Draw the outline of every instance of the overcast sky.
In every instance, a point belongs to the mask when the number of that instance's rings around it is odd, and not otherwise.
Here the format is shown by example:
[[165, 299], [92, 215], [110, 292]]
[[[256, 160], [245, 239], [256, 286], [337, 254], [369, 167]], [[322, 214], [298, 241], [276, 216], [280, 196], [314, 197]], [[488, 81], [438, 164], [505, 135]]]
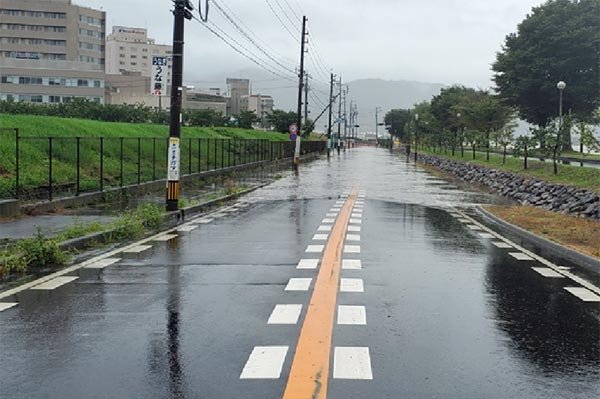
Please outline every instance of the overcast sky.
[[[298, 45], [269, 8], [268, 1], [293, 33], [300, 31], [300, 21], [293, 27], [279, 7], [278, 2], [292, 20], [297, 19], [287, 6], [292, 6], [298, 15], [304, 13], [308, 16], [311, 39], [316, 45], [324, 64], [349, 80], [364, 78], [379, 78], [399, 80], [413, 80], [449, 84], [456, 83], [485, 88], [490, 86], [490, 66], [506, 35], [516, 30], [517, 25], [535, 5], [539, 5], [543, 0], [283, 0], [218, 0], [218, 4], [227, 5], [257, 35], [272, 48], [272, 52], [278, 60], [286, 57], [296, 64], [299, 53]], [[195, 21], [190, 21], [186, 31], [186, 80], [199, 80], [253, 66], [251, 62], [242, 57]], [[171, 0], [76, 0], [77, 4], [105, 9], [108, 19], [107, 32], [115, 25], [147, 27], [151, 36], [163, 43], [171, 42], [172, 29]], [[247, 43], [213, 6], [209, 16], [211, 21], [234, 37], [241, 43]], [[308, 68], [319, 71], [309, 59]]]

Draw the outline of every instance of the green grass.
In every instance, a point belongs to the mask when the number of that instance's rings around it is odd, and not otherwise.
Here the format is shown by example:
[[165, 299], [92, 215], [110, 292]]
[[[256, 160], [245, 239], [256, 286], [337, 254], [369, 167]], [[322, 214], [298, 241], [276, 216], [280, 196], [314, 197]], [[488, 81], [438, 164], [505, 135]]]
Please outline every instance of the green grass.
[[453, 158], [449, 150], [447, 154], [423, 149], [419, 149], [420, 152], [447, 158], [476, 164], [496, 169], [503, 170], [524, 176], [537, 178], [549, 182], [582, 188], [598, 192], [600, 192], [600, 169], [591, 168], [559, 164], [559, 173], [554, 176], [553, 169], [553, 165], [551, 159], [544, 162], [530, 159], [528, 162], [529, 166], [526, 170], [523, 167], [523, 160], [509, 156], [507, 156], [505, 164], [502, 164], [502, 156], [497, 154], [491, 153], [489, 163], [485, 158], [485, 153], [477, 152], [475, 160], [472, 159], [472, 152], [465, 148], [464, 158], [461, 157], [460, 148], [456, 152]]
[[[166, 155], [168, 127], [160, 125], [116, 123], [54, 117], [21, 115], [0, 115], [0, 128], [20, 128], [20, 188], [26, 198], [45, 192], [48, 185], [49, 157], [49, 136], [54, 137], [52, 144], [53, 187], [59, 192], [72, 192], [75, 188], [77, 172], [76, 164], [77, 144], [76, 137], [80, 137], [80, 192], [99, 190], [100, 186], [100, 137], [104, 137], [104, 187], [118, 186], [120, 182], [121, 137], [126, 137], [123, 141], [123, 185], [138, 183], [138, 137], [140, 149], [140, 181], [165, 178], [167, 160]], [[281, 133], [231, 128], [216, 128], [184, 127], [182, 131], [181, 156], [181, 173], [204, 171], [231, 164], [246, 161], [258, 160], [264, 148], [266, 156], [270, 149], [270, 143], [262, 148], [256, 139], [280, 143], [274, 145], [275, 151], [288, 141], [287, 135]], [[0, 198], [11, 198], [14, 192], [15, 170], [15, 142], [13, 133], [0, 130]], [[228, 139], [236, 139], [235, 145]]]

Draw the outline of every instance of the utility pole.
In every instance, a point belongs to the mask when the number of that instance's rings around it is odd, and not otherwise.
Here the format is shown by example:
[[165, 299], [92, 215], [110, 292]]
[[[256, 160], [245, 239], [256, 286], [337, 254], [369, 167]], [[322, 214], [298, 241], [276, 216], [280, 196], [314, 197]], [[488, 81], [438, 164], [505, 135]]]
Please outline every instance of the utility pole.
[[306, 73], [305, 83], [304, 90], [305, 88], [304, 101], [304, 124], [308, 126], [308, 121], [309, 109], [308, 111], [309, 102], [308, 98], [309, 94], [309, 77], [310, 77], [308, 73]]
[[329, 107], [329, 115], [327, 137], [328, 141], [327, 148], [327, 156], [329, 160], [331, 152], [332, 126], [332, 115], [333, 97], [333, 93], [334, 81], [335, 77], [333, 73], [331, 73], [330, 78], [330, 84]]
[[342, 107], [342, 79], [340, 76], [339, 83], [339, 90], [338, 111], [338, 122], [337, 143], [337, 152], [339, 156], [341, 149], [341, 129]]
[[378, 148], [379, 140], [378, 132], [379, 122], [378, 117], [380, 110], [381, 112], [381, 107], [376, 107], [375, 113], [376, 125], [376, 145]]
[[346, 150], [347, 145], [348, 127], [348, 121], [347, 104], [347, 100], [349, 89], [346, 85], [346, 87], [344, 91], [344, 153]]
[[299, 84], [298, 93], [297, 116], [297, 133], [298, 137], [295, 143], [295, 150], [293, 164], [293, 170], [298, 172], [300, 157], [300, 148], [302, 129], [302, 109], [303, 101], [302, 101], [304, 85], [304, 69], [305, 51], [306, 37], [307, 33], [306, 31], [307, 17], [303, 16], [301, 36], [301, 50], [300, 61]]
[[[353, 100], [351, 100], [350, 105], [350, 138], [351, 140], [349, 141], [352, 141], [354, 133], [354, 104]], [[350, 147], [350, 142], [348, 145], [349, 149]]]
[[191, 12], [194, 8], [192, 4], [189, 0], [174, 0], [174, 8], [173, 12], [174, 16], [173, 43], [172, 66], [172, 79], [170, 117], [169, 143], [167, 172], [167, 186], [166, 207], [167, 211], [177, 211], [179, 207], [180, 181], [180, 148], [181, 126], [181, 116], [183, 89], [183, 66], [184, 44], [184, 24], [186, 19], [191, 20], [192, 16]]

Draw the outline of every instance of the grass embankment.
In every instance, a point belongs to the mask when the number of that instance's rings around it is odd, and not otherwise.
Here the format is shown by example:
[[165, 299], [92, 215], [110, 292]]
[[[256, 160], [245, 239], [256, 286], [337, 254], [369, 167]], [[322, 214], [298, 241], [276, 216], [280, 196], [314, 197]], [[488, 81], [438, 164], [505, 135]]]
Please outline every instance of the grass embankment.
[[[23, 192], [33, 194], [35, 190], [48, 185], [49, 157], [49, 143], [45, 137], [53, 136], [52, 151], [53, 186], [59, 191], [73, 190], [77, 174], [76, 166], [77, 146], [76, 137], [80, 137], [80, 155], [81, 191], [90, 191], [100, 189], [100, 137], [104, 137], [104, 187], [120, 185], [121, 137], [126, 137], [123, 141], [123, 185], [138, 183], [138, 137], [142, 138], [139, 143], [141, 181], [150, 181], [154, 176], [155, 169], [157, 178], [164, 178], [166, 173], [166, 158], [168, 127], [160, 125], [115, 123], [41, 116], [15, 115], [0, 115], [0, 128], [20, 128], [20, 137], [20, 187]], [[215, 165], [233, 165], [233, 158], [237, 155], [237, 162], [257, 160], [261, 151], [269, 151], [268, 145], [262, 148], [258, 142], [245, 140], [267, 140], [275, 142], [288, 142], [288, 136], [281, 133], [232, 128], [216, 128], [184, 127], [182, 132], [181, 163], [182, 174], [213, 169]], [[14, 134], [5, 131], [0, 133], [0, 198], [10, 198], [14, 192], [15, 166], [15, 145]], [[228, 139], [238, 139], [235, 145]], [[44, 137], [38, 140], [32, 137]]]
[[600, 259], [600, 222], [569, 216], [541, 209], [528, 206], [487, 206], [486, 209], [498, 217], [533, 233], [578, 251]]
[[449, 152], [446, 154], [423, 149], [419, 149], [420, 152], [444, 158], [467, 162], [495, 169], [506, 171], [528, 177], [534, 177], [548, 182], [578, 187], [598, 192], [600, 192], [600, 169], [582, 167], [567, 165], [559, 165], [559, 173], [554, 176], [553, 169], [553, 165], [551, 159], [544, 162], [530, 159], [528, 169], [523, 169], [523, 160], [507, 156], [505, 165], [502, 162], [502, 156], [494, 153], [490, 154], [490, 162], [485, 159], [485, 153], [476, 153], [476, 159], [472, 159], [472, 152], [465, 148], [464, 158], [461, 157], [460, 149], [457, 150], [454, 157]]

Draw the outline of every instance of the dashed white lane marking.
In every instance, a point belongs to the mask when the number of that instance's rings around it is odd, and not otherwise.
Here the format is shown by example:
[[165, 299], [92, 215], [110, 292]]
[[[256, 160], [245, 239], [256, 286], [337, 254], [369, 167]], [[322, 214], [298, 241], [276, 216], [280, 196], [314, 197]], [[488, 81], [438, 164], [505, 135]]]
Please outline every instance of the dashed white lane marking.
[[190, 232], [198, 228], [198, 226], [193, 225], [189, 225], [187, 226], [182, 226], [177, 228], [177, 231], [180, 232]]
[[355, 213], [361, 214], [363, 213], [363, 209], [361, 208], [354, 208], [352, 212]]
[[365, 380], [373, 380], [370, 356], [368, 347], [335, 347], [334, 352], [333, 379], [340, 379]]
[[329, 236], [328, 234], [315, 234], [312, 239], [313, 240], [321, 240], [319, 241], [327, 240]]
[[548, 278], [565, 278], [564, 276], [549, 268], [541, 267], [533, 267], [532, 269], [541, 275]]
[[121, 252], [125, 253], [141, 253], [153, 247], [150, 245], [138, 245], [133, 247], [131, 247]]
[[255, 347], [249, 357], [241, 374], [240, 379], [277, 379], [280, 377], [282, 369], [289, 347], [285, 346], [268, 346], [264, 347]]
[[297, 324], [298, 319], [300, 315], [302, 308], [302, 304], [279, 304], [275, 306], [268, 320], [268, 324]]
[[319, 225], [318, 231], [323, 232], [330, 232], [332, 230], [332, 226], [330, 225], [321, 225], [320, 227]]
[[226, 214], [222, 213], [217, 213], [210, 215], [214, 218], [221, 218], [226, 216]]
[[350, 221], [351, 224], [362, 224], [362, 220], [354, 218], [351, 218]]
[[203, 224], [208, 224], [214, 221], [214, 219], [210, 218], [206, 218], [208, 219], [200, 219], [192, 222], [192, 223]]
[[118, 258], [105, 258], [86, 266], [85, 268], [88, 269], [103, 269], [111, 265], [120, 261], [122, 259]]
[[38, 285], [31, 288], [33, 290], [53, 290], [59, 287], [74, 281], [78, 279], [78, 277], [66, 276], [62, 277], [58, 277]]
[[362, 279], [342, 278], [340, 284], [340, 292], [364, 292], [364, 286], [363, 281]]
[[322, 223], [326, 224], [335, 223], [335, 219], [331, 218], [326, 218], [322, 220]]
[[305, 252], [308, 253], [322, 253], [324, 249], [324, 245], [308, 245], [308, 246]]
[[363, 306], [349, 306], [341, 305], [338, 306], [337, 323], [339, 325], [367, 325], [366, 316], [366, 308]]
[[153, 241], [161, 242], [165, 242], [173, 239], [177, 237], [177, 234], [165, 234], [154, 239]]
[[491, 239], [495, 238], [492, 234], [486, 233], [479, 233], [479, 236], [485, 239]]
[[285, 291], [308, 291], [310, 287], [312, 280], [312, 278], [291, 278], [285, 288]]
[[0, 303], [0, 312], [2, 312], [13, 307], [17, 306], [18, 304], [19, 303], [14, 303], [10, 302], [12, 303]]
[[336, 213], [328, 213], [327, 212], [326, 217], [332, 218], [336, 218], [337, 217], [339, 213], [335, 212]]
[[512, 248], [512, 246], [506, 243], [497, 241], [499, 242], [492, 242], [493, 245], [499, 248], [505, 249]]
[[361, 231], [361, 227], [359, 226], [355, 226], [349, 225], [347, 231], [350, 232], [359, 232]]
[[565, 291], [566, 290], [577, 297], [585, 302], [600, 302], [600, 296], [597, 295], [591, 291], [585, 288], [581, 287], [564, 287]]
[[533, 258], [526, 254], [521, 252], [510, 252], [509, 255], [520, 261], [525, 261], [534, 260]]
[[482, 230], [479, 226], [473, 225], [467, 225], [467, 227], [471, 230], [477, 231], [481, 231]]
[[318, 259], [301, 259], [297, 266], [297, 269], [316, 269], [318, 266], [320, 260]]
[[360, 253], [361, 251], [361, 249], [359, 245], [345, 245], [344, 248], [344, 253]]
[[361, 241], [361, 239], [360, 235], [352, 234], [347, 234], [346, 239], [348, 241]]
[[473, 224], [478, 225], [484, 230], [494, 235], [498, 239], [508, 244], [515, 249], [528, 255], [542, 264], [561, 274], [584, 287], [595, 294], [600, 295], [600, 287], [598, 287], [586, 280], [574, 274], [568, 270], [563, 269], [559, 266], [540, 256], [532, 252], [512, 241], [508, 239], [474, 219], [470, 220], [469, 216], [461, 214], [464, 219]]
[[361, 260], [353, 259], [345, 259], [343, 260], [342, 261], [342, 269], [347, 270], [357, 270], [362, 269], [362, 265]]
[[342, 209], [338, 207], [334, 207], [330, 209], [330, 212], [335, 212], [339, 213], [341, 210]]
[[353, 218], [358, 218], [358, 219], [362, 218], [362, 213], [352, 213], [351, 216]]
[[472, 222], [468, 219], [466, 219], [462, 218], [464, 219], [459, 219], [458, 218], [459, 222], [466, 224], [468, 224]]

